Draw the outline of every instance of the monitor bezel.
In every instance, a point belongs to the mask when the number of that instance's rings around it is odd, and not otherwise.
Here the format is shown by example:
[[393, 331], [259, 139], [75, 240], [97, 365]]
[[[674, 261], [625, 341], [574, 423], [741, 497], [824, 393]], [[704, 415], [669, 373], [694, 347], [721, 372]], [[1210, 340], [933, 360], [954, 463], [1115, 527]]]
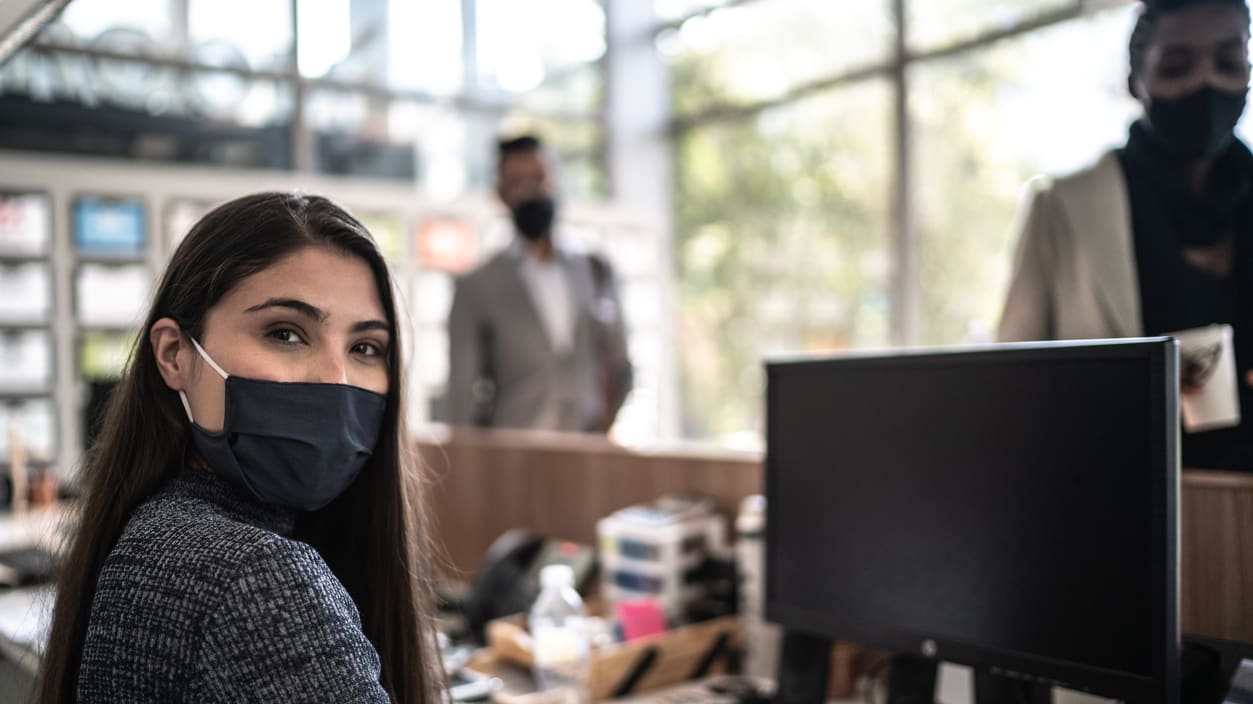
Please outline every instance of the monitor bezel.
[[1153, 512], [1162, 519], [1155, 523], [1152, 572], [1154, 586], [1153, 603], [1162, 605], [1153, 624], [1152, 671], [1148, 676], [1048, 658], [945, 637], [865, 618], [796, 608], [778, 600], [771, 576], [777, 573], [778, 523], [766, 521], [766, 581], [765, 608], [767, 619], [789, 629], [975, 667], [1016, 679], [1039, 682], [1129, 701], [1176, 703], [1178, 699], [1179, 607], [1178, 545], [1179, 541], [1178, 499], [1180, 478], [1177, 343], [1169, 336], [1107, 340], [1013, 343], [967, 347], [919, 349], [786, 358], [766, 361], [766, 446], [763, 482], [769, 507], [781, 479], [774, 439], [778, 437], [777, 393], [779, 376], [836, 367], [841, 371], [923, 365], [967, 365], [982, 362], [1081, 360], [1135, 359], [1148, 361], [1152, 422], [1160, 432], [1153, 433], [1149, 456], [1155, 465], [1151, 468]]

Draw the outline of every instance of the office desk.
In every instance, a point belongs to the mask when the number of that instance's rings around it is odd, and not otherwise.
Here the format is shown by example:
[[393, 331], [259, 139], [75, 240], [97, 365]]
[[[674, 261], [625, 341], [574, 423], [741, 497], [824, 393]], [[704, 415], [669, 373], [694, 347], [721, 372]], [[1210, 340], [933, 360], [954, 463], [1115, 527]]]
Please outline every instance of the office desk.
[[9, 511], [0, 511], [0, 550], [27, 545], [37, 544], [54, 550], [60, 548], [65, 521], [71, 516], [68, 504], [55, 504], [48, 506], [31, 508], [22, 513], [16, 514]]
[[[25, 701], [29, 696], [50, 622], [54, 592], [51, 584], [0, 591], [0, 701]], [[57, 553], [62, 549], [66, 525], [71, 513], [66, 505], [56, 505], [48, 507], [33, 508], [21, 514], [0, 513], [0, 550], [32, 546], [39, 546]]]

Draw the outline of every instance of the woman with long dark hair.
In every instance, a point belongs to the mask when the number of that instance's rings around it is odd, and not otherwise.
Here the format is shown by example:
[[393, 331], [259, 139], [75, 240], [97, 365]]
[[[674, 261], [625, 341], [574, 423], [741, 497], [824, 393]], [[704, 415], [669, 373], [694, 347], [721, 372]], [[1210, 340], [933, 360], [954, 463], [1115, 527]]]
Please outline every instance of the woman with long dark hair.
[[419, 499], [422, 482], [403, 427], [400, 331], [387, 266], [364, 226], [342, 209], [320, 196], [263, 192], [226, 203], [199, 220], [174, 254], [160, 283], [124, 377], [108, 404], [99, 437], [83, 468], [85, 490], [76, 529], [59, 582], [52, 626], [37, 689], [37, 701], [353, 701], [436, 702], [443, 678], [431, 626], [428, 540]]

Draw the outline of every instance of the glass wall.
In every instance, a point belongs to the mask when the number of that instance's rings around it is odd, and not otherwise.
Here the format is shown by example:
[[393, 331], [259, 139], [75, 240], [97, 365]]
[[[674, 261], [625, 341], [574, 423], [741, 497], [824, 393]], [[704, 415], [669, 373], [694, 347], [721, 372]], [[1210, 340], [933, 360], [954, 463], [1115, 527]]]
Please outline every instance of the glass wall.
[[[437, 196], [452, 197], [489, 184], [494, 138], [503, 131], [543, 130], [568, 165], [567, 192], [574, 200], [602, 199], [608, 194], [602, 129], [606, 19], [601, 0], [437, 0], [145, 0], [121, 3], [104, 0], [75, 0], [33, 43], [0, 68], [0, 107], [41, 127], [11, 144], [0, 133], [0, 148], [83, 151], [113, 157], [205, 163], [410, 180]], [[77, 134], [94, 115], [92, 134]], [[99, 110], [116, 110], [106, 122]]]
[[[122, 369], [117, 356], [131, 332], [133, 310], [114, 310], [109, 301], [145, 301], [154, 267], [242, 169], [296, 172], [292, 182], [270, 173], [255, 175], [261, 181], [343, 184], [350, 195], [338, 198], [362, 217], [387, 251], [403, 298], [416, 302], [408, 312], [413, 327], [415, 424], [440, 419], [447, 374], [447, 336], [444, 331], [454, 280], [514, 236], [504, 210], [494, 201], [496, 143], [500, 135], [538, 132], [557, 155], [562, 206], [563, 245], [600, 252], [617, 265], [635, 364], [636, 388], [619, 417], [618, 436], [652, 441], [660, 430], [665, 338], [662, 289], [669, 283], [660, 263], [666, 236], [653, 213], [629, 212], [610, 203], [604, 124], [608, 18], [602, 0], [76, 0], [29, 45], [0, 67], [0, 150], [69, 152], [129, 160], [136, 168], [111, 162], [119, 175], [120, 196], [134, 197], [146, 219], [140, 229], [150, 233], [160, 222], [169, 228], [168, 246], [140, 248], [120, 259], [110, 253], [73, 250], [73, 305], [60, 312], [58, 320], [34, 322], [0, 309], [0, 356], [21, 372], [55, 360], [58, 375], [28, 389], [0, 379], [0, 421], [16, 413], [45, 435], [72, 433], [40, 418], [52, 411], [47, 396], [62, 399], [53, 417], [77, 416], [83, 385], [115, 379]], [[205, 172], [220, 190], [208, 204], [194, 190], [167, 193], [147, 185], [144, 166], [158, 161], [227, 166]], [[46, 287], [53, 253], [6, 253], [0, 241], [0, 289]], [[316, 174], [401, 181], [400, 192], [412, 185], [412, 203], [385, 184], [362, 200], [349, 179], [318, 180]], [[12, 172], [2, 185], [11, 189], [39, 179]], [[0, 240], [3, 240], [4, 193], [0, 193]], [[73, 347], [74, 355], [53, 355], [52, 348]]]
[[[1032, 175], [1069, 173], [1121, 143], [1139, 107], [1126, 93], [1126, 43], [1135, 13], [1132, 0], [652, 0], [653, 30], [638, 37], [614, 35], [614, 9], [636, 0], [360, 0], [146, 0], [130, 3], [76, 0], [34, 46], [0, 68], [0, 101], [20, 98], [35, 106], [61, 102], [191, 120], [222, 139], [185, 153], [157, 139], [135, 147], [159, 156], [403, 178], [438, 200], [489, 190], [495, 135], [530, 128], [544, 133], [559, 154], [566, 198], [573, 203], [614, 199], [604, 107], [609, 89], [640, 78], [630, 74], [609, 79], [618, 41], [637, 41], [666, 65], [671, 116], [655, 130], [670, 148], [673, 168], [673, 212], [646, 214], [663, 222], [654, 233], [667, 249], [638, 295], [640, 324], [650, 365], [677, 369], [678, 426], [661, 432], [754, 447], [760, 443], [762, 360], [773, 354], [910, 344], [947, 344], [991, 340], [1007, 281], [1021, 196]], [[244, 11], [258, 22], [233, 22]], [[641, 392], [666, 395], [671, 386]]]
[[918, 261], [918, 344], [942, 344], [991, 341], [1010, 269], [1016, 234], [1013, 227], [1025, 183], [1035, 174], [1066, 174], [1094, 161], [1103, 151], [1122, 144], [1137, 107], [1127, 92], [1125, 46], [1131, 20], [1125, 11], [1112, 11], [1065, 22], [956, 55], [912, 65], [908, 76], [914, 186], [912, 197]]
[[887, 271], [889, 264], [887, 230], [890, 178], [887, 155], [890, 101], [885, 81], [868, 81], [761, 113], [750, 120], [710, 125], [687, 132], [678, 146], [676, 253], [681, 343], [679, 361], [683, 382], [682, 430], [685, 435], [751, 443], [757, 434], [764, 378], [759, 360], [773, 352], [883, 345], [888, 341]]
[[[905, 344], [947, 344], [992, 340], [1011, 264], [1015, 221], [1025, 183], [1035, 174], [1063, 174], [1095, 160], [1104, 150], [1121, 144], [1138, 107], [1126, 92], [1126, 43], [1134, 17], [1131, 3], [1066, 0], [913, 0], [690, 2], [654, 0], [659, 16], [667, 12], [655, 40], [671, 69], [677, 128], [675, 254], [680, 319], [680, 395], [685, 435], [759, 448], [763, 399], [762, 361], [777, 353], [817, 352]], [[895, 45], [903, 24], [903, 46]]]
[[790, 91], [828, 77], [836, 73], [886, 60], [893, 31], [887, 0], [842, 0], [838, 2], [816, 2], [812, 0], [759, 0], [692, 17], [658, 35], [657, 48], [670, 58], [675, 88], [674, 107], [679, 114], [699, 114], [705, 107], [779, 98]]

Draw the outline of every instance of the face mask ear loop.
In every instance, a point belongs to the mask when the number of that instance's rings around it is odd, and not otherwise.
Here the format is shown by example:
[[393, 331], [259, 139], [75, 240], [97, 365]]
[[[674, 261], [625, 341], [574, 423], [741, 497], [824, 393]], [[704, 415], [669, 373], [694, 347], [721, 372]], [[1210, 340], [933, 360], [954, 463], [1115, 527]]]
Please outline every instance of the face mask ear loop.
[[[229, 377], [222, 368], [215, 362], [192, 336], [188, 334], [189, 339], [200, 356], [225, 380]], [[184, 390], [179, 390], [179, 396], [190, 423], [195, 423], [187, 396]]]
[[193, 336], [188, 335], [188, 337], [199, 354], [224, 380], [228, 378], [229, 375], [213, 360], [195, 339]]
[[190, 423], [195, 423], [187, 396], [183, 390], [179, 390], [178, 393], [179, 396]]

